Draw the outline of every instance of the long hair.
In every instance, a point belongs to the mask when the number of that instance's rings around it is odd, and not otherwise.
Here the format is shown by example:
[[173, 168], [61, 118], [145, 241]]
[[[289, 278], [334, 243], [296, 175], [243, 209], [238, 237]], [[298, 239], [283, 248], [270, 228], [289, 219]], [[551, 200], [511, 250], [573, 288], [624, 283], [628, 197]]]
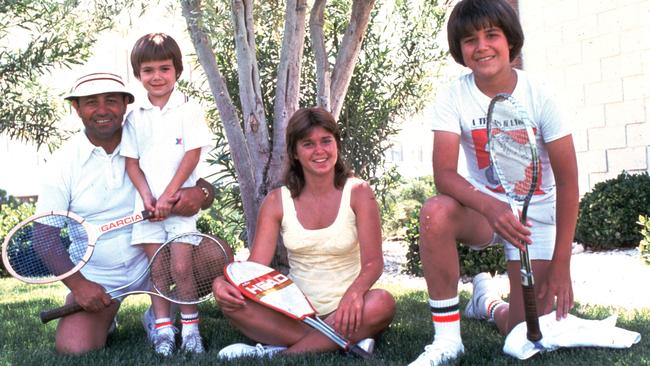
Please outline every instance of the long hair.
[[181, 51], [176, 41], [169, 35], [162, 33], [150, 33], [140, 38], [135, 44], [131, 52], [131, 64], [133, 69], [133, 73], [136, 78], [140, 79], [140, 67], [143, 62], [172, 60], [176, 74], [177, 81], [183, 71], [182, 56]]
[[347, 178], [352, 175], [350, 168], [346, 165], [342, 157], [341, 150], [341, 136], [339, 128], [332, 114], [320, 107], [313, 107], [311, 108], [303, 108], [296, 111], [289, 120], [286, 130], [286, 146], [289, 163], [284, 176], [284, 183], [290, 191], [293, 198], [297, 197], [301, 192], [305, 185], [305, 180], [303, 168], [296, 156], [298, 142], [307, 137], [314, 127], [320, 127], [332, 134], [335, 139], [337, 147], [337, 158], [334, 169], [335, 171], [334, 184], [336, 188], [342, 189], [345, 184]]
[[513, 8], [504, 0], [461, 0], [454, 8], [451, 13], [447, 26], [448, 43], [450, 52], [456, 62], [466, 67], [466, 65], [463, 59], [461, 47], [460, 43], [462, 39], [468, 36], [473, 32], [479, 30], [492, 26], [498, 27], [502, 29], [511, 47], [509, 57], [511, 62], [519, 55], [524, 43], [524, 34], [517, 14]]

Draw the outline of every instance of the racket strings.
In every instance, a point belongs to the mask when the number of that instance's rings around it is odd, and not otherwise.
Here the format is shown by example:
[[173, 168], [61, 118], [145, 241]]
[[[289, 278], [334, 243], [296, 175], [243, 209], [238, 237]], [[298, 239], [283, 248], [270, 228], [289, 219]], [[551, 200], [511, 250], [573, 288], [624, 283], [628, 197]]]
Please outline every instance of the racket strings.
[[531, 186], [537, 175], [534, 163], [535, 156], [533, 155], [532, 148], [528, 140], [526, 128], [503, 131], [496, 131], [491, 137], [490, 147], [496, 172], [501, 184], [506, 192], [509, 192], [517, 201], [523, 201], [529, 193]]
[[225, 251], [217, 241], [206, 236], [188, 234], [177, 238], [161, 247], [156, 253], [151, 264], [151, 281], [156, 291], [172, 301], [180, 303], [191, 303], [198, 302], [212, 295], [212, 281], [223, 273], [223, 268], [229, 261]]
[[64, 275], [73, 269], [84, 257], [87, 250], [88, 236], [85, 227], [70, 217], [60, 215], [48, 215], [29, 222], [16, 229], [7, 242], [5, 249], [10, 268], [19, 276], [32, 281], [39, 281]]

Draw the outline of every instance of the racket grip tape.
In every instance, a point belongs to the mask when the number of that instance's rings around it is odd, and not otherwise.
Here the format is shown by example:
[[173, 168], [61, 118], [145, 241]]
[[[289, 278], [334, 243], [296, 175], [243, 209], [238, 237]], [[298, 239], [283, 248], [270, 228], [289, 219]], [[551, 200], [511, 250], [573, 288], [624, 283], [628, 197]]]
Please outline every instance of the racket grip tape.
[[40, 318], [42, 323], [46, 323], [52, 320], [60, 318], [83, 310], [80, 304], [74, 303], [70, 303], [72, 304], [67, 304], [58, 308], [42, 311], [40, 314]]
[[534, 286], [522, 286], [523, 298], [524, 302], [525, 318], [527, 326], [527, 339], [532, 342], [536, 342], [542, 339], [542, 334], [540, 329], [535, 296], [535, 290]]

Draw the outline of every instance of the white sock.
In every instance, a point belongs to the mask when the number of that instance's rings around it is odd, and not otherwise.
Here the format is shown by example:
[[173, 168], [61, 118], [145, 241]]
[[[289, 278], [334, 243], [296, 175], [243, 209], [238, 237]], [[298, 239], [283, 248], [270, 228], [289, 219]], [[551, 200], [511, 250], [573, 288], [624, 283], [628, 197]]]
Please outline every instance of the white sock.
[[181, 313], [182, 328], [181, 334], [184, 338], [188, 333], [198, 332], [199, 320], [199, 312], [194, 313], [190, 314]]
[[460, 328], [460, 320], [459, 297], [457, 296], [452, 298], [439, 300], [429, 299], [428, 302], [430, 306], [435, 335], [434, 339], [438, 339], [443, 338], [447, 340], [462, 343]]

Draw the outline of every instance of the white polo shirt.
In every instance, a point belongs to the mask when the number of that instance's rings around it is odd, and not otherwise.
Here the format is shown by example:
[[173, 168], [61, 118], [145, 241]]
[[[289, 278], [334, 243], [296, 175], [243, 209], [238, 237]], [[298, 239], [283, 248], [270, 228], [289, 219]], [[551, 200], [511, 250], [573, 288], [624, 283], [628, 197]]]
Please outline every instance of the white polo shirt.
[[[107, 154], [102, 148], [92, 145], [83, 131], [69, 140], [64, 146], [55, 153], [47, 166], [41, 180], [41, 188], [37, 203], [37, 212], [56, 210], [71, 211], [83, 217], [92, 224], [99, 225], [133, 213], [133, 203], [136, 191], [126, 173], [124, 157], [119, 155], [120, 147], [119, 145], [112, 154]], [[86, 266], [95, 266], [109, 268], [125, 265], [138, 256], [144, 256], [142, 249], [130, 245], [132, 225], [103, 234], [99, 239], [90, 261]]]
[[[168, 102], [162, 109], [151, 104], [148, 98], [143, 98], [128, 115], [125, 123], [120, 154], [127, 157], [139, 159], [139, 164], [146, 178], [153, 195], [157, 198], [161, 195], [175, 174], [186, 151], [201, 148], [201, 161], [212, 145], [212, 135], [206, 124], [202, 108], [198, 103], [189, 99], [183, 94], [174, 89]], [[182, 187], [193, 187], [200, 175], [196, 168]]]

